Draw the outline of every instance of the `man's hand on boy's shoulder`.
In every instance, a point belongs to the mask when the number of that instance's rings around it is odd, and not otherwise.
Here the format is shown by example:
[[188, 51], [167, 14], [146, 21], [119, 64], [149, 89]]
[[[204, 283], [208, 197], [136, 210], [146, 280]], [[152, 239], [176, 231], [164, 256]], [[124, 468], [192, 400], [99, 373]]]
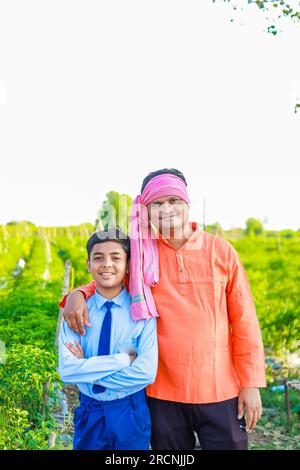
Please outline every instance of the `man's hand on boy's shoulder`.
[[85, 335], [85, 330], [84, 325], [91, 327], [89, 320], [88, 310], [84, 295], [80, 290], [74, 290], [68, 295], [65, 306], [63, 310], [63, 316], [68, 325], [73, 331], [82, 336]]
[[81, 345], [78, 341], [75, 340], [75, 343], [67, 343], [66, 346], [70, 351], [73, 355], [79, 359], [84, 358], [84, 352]]

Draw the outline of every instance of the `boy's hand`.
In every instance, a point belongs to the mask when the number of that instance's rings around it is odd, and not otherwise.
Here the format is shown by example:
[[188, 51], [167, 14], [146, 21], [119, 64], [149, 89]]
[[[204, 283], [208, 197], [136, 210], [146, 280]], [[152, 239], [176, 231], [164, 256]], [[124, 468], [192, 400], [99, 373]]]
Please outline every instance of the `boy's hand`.
[[244, 407], [246, 411], [246, 428], [247, 432], [251, 432], [256, 425], [257, 421], [261, 418], [262, 412], [262, 405], [261, 400], [260, 393], [258, 388], [254, 388], [248, 387], [250, 388], [242, 388], [238, 400], [238, 419], [242, 418], [244, 411]]
[[80, 291], [75, 290], [70, 293], [67, 298], [65, 306], [63, 310], [63, 316], [66, 321], [68, 325], [73, 331], [82, 336], [86, 334], [85, 333], [84, 324], [90, 327], [87, 305], [85, 301], [84, 294]]
[[71, 343], [67, 343], [66, 346], [71, 352], [74, 356], [80, 359], [80, 358], [84, 358], [84, 353], [80, 343], [77, 341], [75, 341], [75, 344]]
[[135, 359], [136, 359], [137, 355], [134, 351], [132, 351], [128, 353], [129, 355], [131, 365], [132, 363]]

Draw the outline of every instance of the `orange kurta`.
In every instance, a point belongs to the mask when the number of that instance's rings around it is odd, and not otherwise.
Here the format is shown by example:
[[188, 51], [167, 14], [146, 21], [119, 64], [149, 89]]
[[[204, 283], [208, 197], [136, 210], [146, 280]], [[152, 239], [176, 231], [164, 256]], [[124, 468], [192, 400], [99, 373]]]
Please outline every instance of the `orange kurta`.
[[[205, 403], [218, 402], [238, 396], [241, 387], [266, 387], [264, 353], [260, 330], [254, 304], [245, 270], [236, 252], [230, 243], [219, 237], [200, 230], [196, 223], [192, 223], [194, 234], [181, 248], [176, 249], [161, 237], [158, 242], [159, 252], [159, 284], [152, 289], [158, 312], [157, 327], [159, 355], [158, 370], [155, 382], [146, 388], [148, 396], [161, 399], [185, 403]], [[95, 291], [95, 283], [80, 288], [88, 297]]]

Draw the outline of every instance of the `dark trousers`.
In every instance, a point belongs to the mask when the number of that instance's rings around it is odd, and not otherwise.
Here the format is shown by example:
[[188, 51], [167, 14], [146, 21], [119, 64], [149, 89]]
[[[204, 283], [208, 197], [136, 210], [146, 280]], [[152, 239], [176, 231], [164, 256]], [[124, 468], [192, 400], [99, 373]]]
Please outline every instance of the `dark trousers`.
[[238, 419], [238, 397], [231, 399], [216, 403], [202, 404], [192, 404], [180, 403], [147, 397], [150, 410], [152, 423], [152, 429], [151, 446], [153, 450], [191, 450], [195, 448], [196, 441], [194, 431], [196, 432], [202, 450], [246, 450], [248, 447], [248, 437], [245, 428], [245, 418]]
[[75, 409], [74, 418], [74, 431], [73, 450], [148, 450], [150, 441], [151, 429], [150, 413], [147, 403], [145, 389], [121, 399], [109, 401], [99, 401], [80, 393], [80, 406]]

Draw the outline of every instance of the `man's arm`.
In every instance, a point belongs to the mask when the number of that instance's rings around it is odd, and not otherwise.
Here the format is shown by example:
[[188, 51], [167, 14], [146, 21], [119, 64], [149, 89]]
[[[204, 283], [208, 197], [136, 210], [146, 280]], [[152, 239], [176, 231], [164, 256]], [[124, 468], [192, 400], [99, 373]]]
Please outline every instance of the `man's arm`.
[[99, 356], [94, 356], [87, 359], [84, 358], [80, 359], [76, 358], [66, 346], [69, 343], [75, 343], [76, 340], [80, 342], [80, 337], [71, 330], [67, 325], [65, 321], [62, 321], [59, 339], [59, 373], [62, 381], [68, 383], [95, 383], [98, 379], [114, 373], [130, 365], [130, 359], [127, 353]]
[[65, 295], [61, 300], [59, 304], [59, 307], [63, 308], [65, 307], [68, 296], [73, 292], [74, 292], [78, 291], [82, 293], [85, 300], [86, 300], [93, 295], [94, 295], [96, 288], [96, 283], [94, 280], [88, 284], [81, 286], [75, 289], [70, 293]]
[[[86, 303], [86, 300], [94, 294], [96, 289], [96, 282], [92, 281], [91, 283], [79, 287], [63, 297], [59, 304], [60, 307], [64, 309], [63, 312], [64, 319], [67, 321], [69, 327], [76, 333], [82, 336], [85, 332], [84, 325], [90, 327], [88, 311]], [[127, 273], [124, 278], [124, 286], [129, 292], [129, 278]]]
[[260, 328], [248, 279], [244, 268], [240, 260], [238, 255], [232, 246], [228, 243], [228, 281], [226, 289], [227, 299], [228, 314], [232, 330], [234, 363], [241, 387], [238, 406], [238, 416], [242, 418], [244, 407], [246, 408], [247, 422], [247, 430], [252, 430], [260, 417], [262, 412], [261, 400], [258, 387], [266, 387], [265, 364], [265, 358], [263, 345]]
[[253, 299], [250, 288], [249, 282], [244, 268], [237, 253], [231, 245], [229, 245], [228, 262], [228, 270], [229, 278], [226, 289], [228, 313], [232, 330], [234, 359], [236, 371], [242, 388], [247, 387], [266, 387], [265, 368], [265, 359], [261, 333]]
[[70, 293], [64, 296], [59, 305], [62, 308], [64, 308], [63, 314], [64, 318], [67, 322], [68, 326], [76, 333], [80, 335], [84, 335], [85, 333], [84, 325], [90, 327], [88, 311], [86, 300], [94, 294], [96, 289], [96, 285], [95, 281], [93, 281], [86, 285], [81, 286]]
[[137, 352], [137, 358], [132, 362], [131, 366], [125, 368], [103, 378], [99, 378], [96, 383], [114, 391], [129, 390], [134, 387], [138, 386], [145, 387], [154, 382], [157, 370], [158, 357], [156, 323], [156, 318], [151, 319], [146, 321], [145, 325], [139, 338]]

